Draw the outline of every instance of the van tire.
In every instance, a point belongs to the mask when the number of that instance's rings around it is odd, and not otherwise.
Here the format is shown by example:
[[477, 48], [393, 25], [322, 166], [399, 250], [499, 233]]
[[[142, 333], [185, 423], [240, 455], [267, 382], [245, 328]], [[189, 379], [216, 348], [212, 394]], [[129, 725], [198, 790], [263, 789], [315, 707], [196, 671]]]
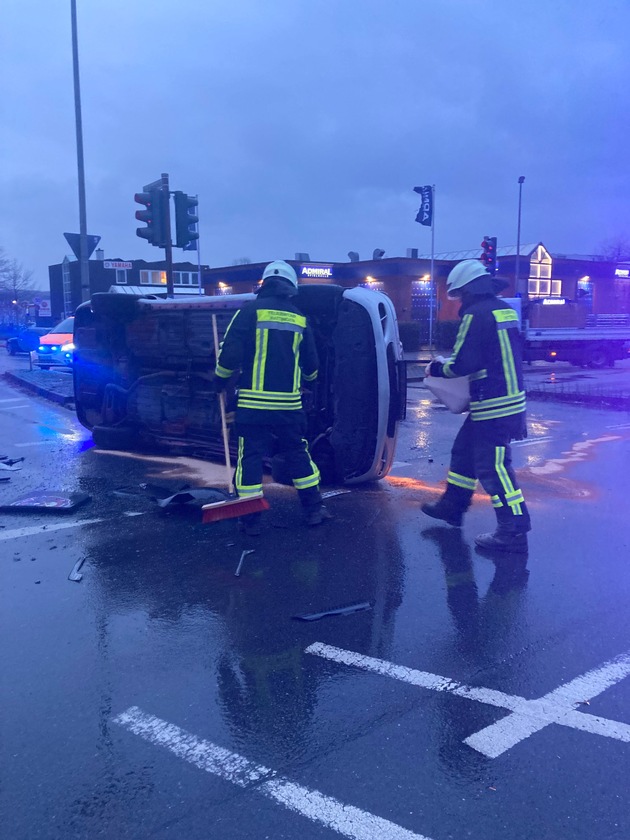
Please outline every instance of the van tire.
[[588, 366], [593, 369], [601, 369], [610, 366], [611, 358], [607, 348], [602, 345], [596, 345], [587, 351], [586, 356], [588, 362]]

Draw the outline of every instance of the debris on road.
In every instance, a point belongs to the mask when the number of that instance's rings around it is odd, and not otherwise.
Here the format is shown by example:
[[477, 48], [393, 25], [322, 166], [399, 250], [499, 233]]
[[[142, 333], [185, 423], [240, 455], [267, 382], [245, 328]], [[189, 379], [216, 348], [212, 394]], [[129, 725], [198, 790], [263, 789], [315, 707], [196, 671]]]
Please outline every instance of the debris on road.
[[83, 575], [79, 573], [79, 569], [80, 570], [84, 562], [85, 558], [82, 558], [76, 562], [68, 577], [68, 580], [78, 582], [82, 580]]
[[235, 572], [235, 576], [240, 576], [242, 565], [245, 557], [250, 554], [254, 553], [254, 548], [249, 550], [244, 550], [241, 555], [239, 563]]
[[165, 508], [169, 506], [183, 505], [190, 504], [203, 505], [226, 501], [229, 497], [226, 492], [217, 488], [190, 488], [176, 493], [165, 498], [157, 499], [157, 503], [161, 508]]
[[81, 492], [69, 493], [65, 491], [43, 491], [39, 490], [30, 492], [6, 504], [0, 506], [0, 511], [12, 513], [16, 512], [39, 513], [43, 512], [64, 513], [72, 512], [79, 506], [91, 501], [91, 496]]
[[316, 613], [293, 616], [293, 619], [304, 621], [314, 621], [322, 618], [341, 615], [342, 616], [349, 615], [359, 611], [371, 609], [372, 605], [371, 602], [361, 602], [355, 604], [347, 605]]
[[352, 491], [345, 489], [337, 489], [339, 490], [334, 490], [323, 492], [321, 495], [322, 499], [326, 499], [340, 495], [349, 493]]
[[235, 572], [235, 576], [240, 576], [242, 566], [245, 556], [255, 552], [254, 548], [249, 550], [244, 550], [241, 555], [239, 563]]

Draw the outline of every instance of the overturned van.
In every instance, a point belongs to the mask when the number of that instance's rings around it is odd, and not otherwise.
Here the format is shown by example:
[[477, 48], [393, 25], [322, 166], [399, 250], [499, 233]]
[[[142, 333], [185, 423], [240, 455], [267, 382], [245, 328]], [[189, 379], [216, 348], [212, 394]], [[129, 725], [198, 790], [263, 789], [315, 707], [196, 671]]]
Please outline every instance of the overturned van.
[[[215, 313], [221, 338], [236, 310], [255, 295], [191, 296], [166, 297], [110, 293], [97, 294], [77, 309], [75, 319], [74, 384], [76, 412], [81, 423], [92, 432], [96, 445], [106, 449], [159, 450], [222, 461], [223, 451], [219, 406], [212, 385], [215, 362], [212, 317]], [[305, 395], [309, 448], [326, 484], [353, 484], [381, 479], [387, 474], [393, 461], [398, 422], [405, 416], [406, 382], [395, 312], [390, 299], [380, 292], [359, 288], [347, 290], [337, 286], [301, 285], [297, 302], [312, 326], [320, 359], [318, 379], [312, 391]], [[283, 464], [277, 455], [270, 462], [275, 480], [284, 481]], [[236, 435], [231, 430], [231, 443], [236, 451]]]

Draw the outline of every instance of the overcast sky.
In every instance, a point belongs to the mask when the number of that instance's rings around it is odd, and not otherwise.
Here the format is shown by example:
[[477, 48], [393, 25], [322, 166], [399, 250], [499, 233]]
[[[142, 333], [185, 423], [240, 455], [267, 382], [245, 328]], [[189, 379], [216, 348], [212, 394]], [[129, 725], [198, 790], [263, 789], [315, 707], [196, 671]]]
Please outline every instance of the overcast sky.
[[[477, 247], [483, 235], [497, 235], [499, 246], [516, 244], [519, 175], [524, 175], [521, 242], [543, 241], [552, 252], [595, 253], [603, 241], [630, 233], [629, 0], [388, 0], [77, 0], [89, 234], [101, 234], [105, 257], [160, 259], [162, 252], [136, 237], [134, 193], [168, 171], [172, 188], [199, 195], [201, 259], [216, 267], [243, 257], [260, 262], [308, 251], [312, 260], [346, 260], [351, 249], [368, 259], [380, 247], [390, 256], [404, 255], [409, 246], [430, 252], [430, 230], [414, 222], [419, 201], [413, 186], [436, 184], [436, 252]], [[34, 272], [39, 287], [47, 286], [47, 267], [69, 252], [62, 233], [79, 231], [70, 13], [70, 0], [4, 0], [0, 41], [1, 163], [0, 246]]]

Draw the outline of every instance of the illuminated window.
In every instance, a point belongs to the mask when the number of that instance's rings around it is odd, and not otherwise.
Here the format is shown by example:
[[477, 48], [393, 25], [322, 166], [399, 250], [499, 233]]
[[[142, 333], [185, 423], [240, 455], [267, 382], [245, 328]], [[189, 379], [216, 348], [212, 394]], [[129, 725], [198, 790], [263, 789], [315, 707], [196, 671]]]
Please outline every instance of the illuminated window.
[[551, 280], [552, 274], [552, 259], [550, 255], [541, 244], [536, 249], [530, 260], [530, 271], [528, 283], [528, 292], [531, 297], [542, 297], [557, 296], [561, 295], [562, 282], [559, 280]]
[[143, 285], [166, 285], [167, 283], [165, 271], [156, 271], [140, 270], [140, 283]]

